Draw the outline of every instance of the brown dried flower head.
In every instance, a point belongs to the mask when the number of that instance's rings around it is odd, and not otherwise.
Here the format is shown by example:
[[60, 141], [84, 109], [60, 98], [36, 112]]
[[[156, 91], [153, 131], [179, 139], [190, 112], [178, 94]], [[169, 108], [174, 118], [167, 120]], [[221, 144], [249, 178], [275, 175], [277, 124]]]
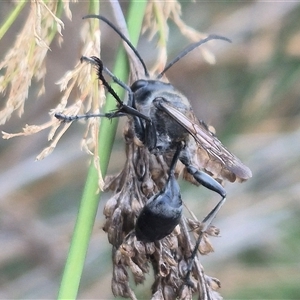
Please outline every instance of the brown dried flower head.
[[[160, 170], [168, 170], [167, 161], [162, 157], [158, 157], [149, 153], [148, 149], [135, 142], [133, 124], [129, 121], [124, 131], [126, 146], [127, 159], [123, 170], [115, 176], [111, 176], [107, 179], [105, 188], [114, 191], [114, 195], [109, 199], [104, 208], [104, 213], [106, 220], [103, 229], [107, 232], [109, 241], [113, 246], [113, 268], [112, 289], [115, 295], [136, 299], [133, 291], [130, 287], [127, 270], [131, 272], [136, 284], [144, 283], [145, 274], [149, 273], [150, 264], [154, 271], [155, 280], [152, 286], [152, 299], [190, 299], [196, 291], [206, 297], [199, 299], [209, 299], [215, 292], [210, 283], [212, 279], [204, 273], [201, 265], [197, 258], [191, 272], [191, 280], [192, 284], [188, 285], [186, 281], [187, 272], [194, 246], [190, 234], [195, 233], [195, 239], [201, 232], [201, 222], [194, 219], [187, 219], [183, 217], [179, 226], [168, 236], [159, 241], [151, 243], [145, 243], [137, 240], [134, 231], [134, 227], [137, 215], [149, 198], [161, 190], [161, 185], [165, 183], [168, 177], [168, 172], [164, 171], [157, 177], [157, 169], [160, 164]], [[218, 230], [210, 226], [201, 239], [199, 250], [201, 254], [207, 254], [214, 251], [208, 239], [208, 235]], [[151, 193], [143, 188], [145, 181], [153, 188]], [[137, 166], [144, 165], [142, 169]]]

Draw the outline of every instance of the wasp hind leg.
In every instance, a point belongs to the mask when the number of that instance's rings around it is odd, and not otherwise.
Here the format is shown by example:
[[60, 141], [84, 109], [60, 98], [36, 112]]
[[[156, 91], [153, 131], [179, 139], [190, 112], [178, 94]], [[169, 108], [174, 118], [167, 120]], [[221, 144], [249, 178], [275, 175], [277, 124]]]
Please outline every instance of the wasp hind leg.
[[187, 270], [186, 280], [189, 285], [191, 282], [190, 278], [190, 274], [192, 270], [193, 263], [198, 251], [198, 249], [204, 233], [209, 227], [219, 211], [222, 206], [226, 200], [226, 191], [220, 183], [210, 176], [204, 172], [198, 170], [192, 166], [186, 166], [188, 172], [201, 184], [207, 188], [219, 194], [222, 198], [217, 204], [202, 221], [202, 228], [191, 255]]

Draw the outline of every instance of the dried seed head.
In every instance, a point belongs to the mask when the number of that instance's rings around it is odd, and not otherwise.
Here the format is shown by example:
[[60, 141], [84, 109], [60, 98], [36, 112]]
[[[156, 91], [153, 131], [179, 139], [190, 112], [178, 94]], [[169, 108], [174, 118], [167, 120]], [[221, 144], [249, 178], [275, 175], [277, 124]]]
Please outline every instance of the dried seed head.
[[114, 277], [118, 283], [124, 283], [128, 282], [128, 274], [126, 270], [123, 266], [119, 264], [114, 267], [114, 272], [113, 270]]
[[167, 277], [165, 276], [169, 275], [170, 269], [169, 265], [163, 261], [161, 260], [159, 263], [159, 275], [162, 277]]
[[157, 289], [152, 296], [151, 300], [159, 300], [164, 299], [164, 297], [161, 289]]
[[206, 234], [203, 234], [201, 240], [200, 244], [198, 250], [199, 248], [199, 252], [203, 255], [206, 255], [212, 252], [214, 252], [214, 251], [213, 247], [208, 238]]
[[184, 285], [182, 289], [180, 291], [179, 295], [179, 299], [185, 300], [189, 300], [192, 299], [192, 295], [193, 295], [192, 291], [190, 287], [186, 285]]
[[[175, 228], [172, 234], [171, 234], [164, 238], [162, 242], [164, 246], [164, 248], [166, 248], [170, 250], [177, 250], [178, 248], [178, 240], [177, 238], [178, 232]], [[180, 228], [180, 226], [179, 225], [175, 226]]]
[[214, 226], [209, 226], [209, 227], [206, 231], [207, 234], [211, 236], [215, 237], [219, 236], [220, 232], [220, 229]]
[[[115, 267], [121, 265], [131, 272], [136, 283], [142, 283], [145, 278], [145, 274], [149, 272], [149, 264], [152, 264], [155, 276], [155, 281], [152, 288], [154, 299], [162, 295], [163, 299], [191, 299], [191, 295], [197, 290], [186, 286], [186, 275], [190, 266], [192, 267], [191, 274], [189, 281], [194, 287], [203, 287], [204, 293], [212, 293], [212, 288], [204, 278], [202, 267], [199, 263], [190, 265], [190, 257], [194, 247], [191, 243], [190, 232], [203, 235], [198, 249], [202, 255], [214, 251], [207, 237], [208, 233], [214, 236], [219, 231], [214, 227], [209, 227], [206, 233], [202, 233], [202, 223], [196, 220], [182, 218], [182, 222], [171, 234], [160, 241], [152, 243], [144, 243], [135, 239], [134, 226], [138, 213], [151, 195], [158, 192], [164, 185], [168, 176], [168, 165], [170, 161], [170, 157], [157, 157], [149, 153], [147, 148], [139, 146], [134, 142], [133, 132], [133, 126], [130, 121], [125, 130], [126, 149], [127, 159], [123, 170], [114, 177], [110, 176], [105, 187], [111, 189], [116, 192], [108, 202], [104, 210], [106, 218], [105, 229], [108, 233], [108, 237], [114, 248], [119, 249], [114, 254], [113, 262]], [[114, 292], [118, 291], [120, 295], [129, 294], [129, 282], [127, 287], [115, 274], [115, 281], [120, 283], [114, 288]], [[144, 187], [150, 183], [154, 185], [152, 193]], [[144, 167], [137, 167], [143, 163]]]
[[163, 288], [163, 293], [164, 299], [169, 300], [175, 299], [176, 297], [176, 292], [175, 294], [174, 289], [173, 287], [169, 285], [165, 285]]
[[221, 282], [216, 278], [205, 275], [207, 276], [205, 277], [207, 282], [211, 288], [215, 291], [221, 288]]
[[[30, 86], [33, 79], [41, 82], [38, 95], [44, 94], [45, 89], [43, 81], [45, 77], [46, 71], [45, 59], [47, 54], [50, 49], [49, 46], [57, 32], [61, 37], [62, 42], [62, 31], [64, 24], [56, 15], [59, 10], [60, 3], [56, 1], [46, 2], [38, 0], [31, 2], [31, 9], [26, 21], [14, 44], [10, 49], [3, 60], [0, 64], [0, 69], [3, 74], [0, 78], [0, 93], [8, 93], [8, 99], [4, 107], [0, 112], [0, 124], [5, 123], [11, 116], [13, 112], [17, 111], [19, 115], [22, 115]], [[51, 142], [37, 157], [37, 161], [43, 159], [51, 153], [55, 148], [59, 140], [70, 125], [61, 123], [54, 117], [54, 113], [62, 113], [68, 115], [75, 115], [79, 112], [89, 112], [93, 107], [93, 112], [98, 112], [103, 103], [105, 98], [104, 91], [97, 79], [96, 73], [91, 71], [92, 67], [88, 64], [82, 64], [78, 62], [74, 69], [67, 72], [63, 78], [57, 83], [61, 85], [62, 96], [59, 105], [50, 111], [50, 116], [51, 120], [43, 124], [23, 127], [23, 131], [14, 134], [2, 133], [6, 139], [18, 136], [25, 136], [33, 134], [45, 129], [50, 129], [49, 138]], [[90, 119], [87, 123], [87, 131], [82, 142], [82, 148], [88, 153], [93, 154], [99, 178], [99, 188], [102, 189], [103, 185], [102, 176], [100, 170], [98, 152], [98, 140], [99, 120], [94, 120]], [[80, 52], [84, 55], [91, 56], [100, 52], [100, 40], [99, 21], [92, 21], [88, 22], [84, 22], [81, 33], [85, 40], [84, 47]], [[68, 104], [68, 100], [72, 91], [74, 93], [77, 88], [79, 96], [74, 103]], [[71, 19], [71, 13], [69, 7], [69, 1], [65, 1], [63, 7], [67, 16]]]
[[129, 286], [127, 282], [119, 282], [114, 279], [114, 277], [113, 276], [112, 283], [112, 291], [115, 297], [116, 296], [121, 296], [127, 298], [129, 298], [132, 293], [131, 288], [130, 290]]
[[156, 250], [155, 245], [154, 243], [146, 243], [146, 244], [145, 246], [147, 255], [151, 255], [155, 253]]
[[[4, 124], [11, 116], [14, 111], [18, 111], [20, 117], [24, 110], [24, 103], [28, 96], [28, 91], [33, 78], [41, 80], [46, 72], [45, 65], [45, 57], [49, 49], [49, 46], [53, 37], [52, 35], [56, 30], [61, 34], [60, 29], [64, 26], [63, 22], [54, 15], [51, 11], [56, 11], [58, 3], [48, 3], [48, 7], [43, 1], [36, 1], [31, 3], [31, 10], [21, 32], [17, 37], [14, 46], [12, 46], [2, 62], [0, 64], [0, 70], [5, 69], [4, 75], [0, 77], [0, 92], [4, 94], [6, 90], [9, 90], [8, 99], [4, 108], [0, 113], [0, 124]], [[44, 87], [43, 82], [39, 94], [43, 93]]]
[[130, 259], [129, 258], [128, 263], [129, 267], [134, 277], [134, 278], [136, 284], [143, 283], [145, 279], [145, 275], [142, 269]]
[[106, 218], [110, 218], [115, 210], [118, 202], [118, 200], [120, 196], [120, 192], [111, 197], [106, 203], [103, 210], [103, 214], [104, 214]]
[[[200, 234], [202, 233], [203, 227], [203, 223], [198, 221], [194, 219], [187, 218], [187, 221], [189, 226], [192, 231], [199, 235]], [[219, 236], [220, 232], [219, 228], [216, 227], [212, 225], [208, 227], [205, 232], [207, 235], [214, 236], [214, 237]]]
[[[138, 253], [139, 255], [144, 256], [147, 254], [145, 253], [152, 255], [150, 254], [154, 253], [154, 248], [152, 252], [151, 250], [151, 253], [147, 252], [146, 251], [145, 243], [142, 242], [135, 239], [134, 238], [133, 244], [134, 242], [134, 247]], [[149, 245], [154, 245], [153, 243], [149, 243]]]

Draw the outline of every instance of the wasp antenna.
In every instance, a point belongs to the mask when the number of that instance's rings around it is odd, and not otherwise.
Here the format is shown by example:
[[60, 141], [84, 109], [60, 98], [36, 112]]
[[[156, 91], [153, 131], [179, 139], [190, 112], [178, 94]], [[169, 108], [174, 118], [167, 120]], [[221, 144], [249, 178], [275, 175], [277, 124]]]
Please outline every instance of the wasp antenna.
[[225, 37], [217, 35], [212, 34], [207, 37], [201, 40], [190, 45], [186, 48], [180, 53], [179, 53], [177, 57], [175, 57], [172, 61], [167, 64], [163, 71], [159, 74], [158, 73], [157, 79], [159, 79], [164, 75], [166, 71], [170, 68], [177, 62], [186, 55], [193, 50], [203, 44], [211, 40], [215, 40], [217, 39], [226, 41], [231, 43], [231, 40]]
[[137, 50], [123, 33], [111, 22], [106, 18], [100, 15], [86, 15], [88, 16], [84, 16], [83, 19], [92, 18], [96, 18], [101, 20], [111, 27], [122, 39], [132, 50], [139, 60], [143, 67], [145, 74], [146, 77], [149, 77], [149, 73], [146, 66], [144, 61], [140, 55]]

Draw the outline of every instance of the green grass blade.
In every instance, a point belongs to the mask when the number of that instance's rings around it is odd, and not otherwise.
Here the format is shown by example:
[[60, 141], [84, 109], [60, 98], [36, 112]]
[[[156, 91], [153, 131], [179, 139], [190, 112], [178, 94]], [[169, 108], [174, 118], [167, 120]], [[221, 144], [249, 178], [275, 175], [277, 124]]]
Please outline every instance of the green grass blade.
[[15, 21], [22, 10], [26, 4], [28, 2], [24, 1], [20, 1], [16, 6], [14, 9], [9, 15], [2, 25], [1, 24], [0, 31], [0, 41], [2, 38], [10, 27]]

